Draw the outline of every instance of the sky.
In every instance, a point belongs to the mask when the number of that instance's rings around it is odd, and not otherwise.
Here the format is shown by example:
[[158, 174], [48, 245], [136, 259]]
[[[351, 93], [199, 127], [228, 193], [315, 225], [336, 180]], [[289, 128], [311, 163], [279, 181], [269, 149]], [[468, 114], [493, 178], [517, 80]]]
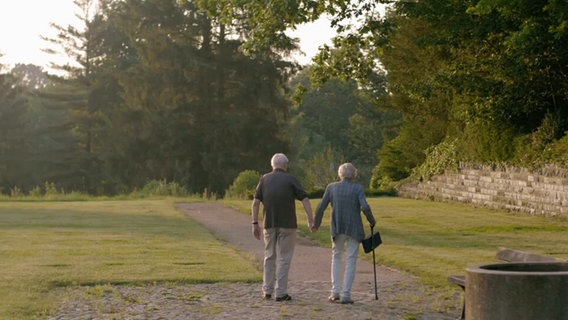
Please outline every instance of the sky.
[[[49, 43], [41, 39], [40, 36], [54, 37], [55, 33], [49, 24], [53, 22], [61, 26], [78, 25], [75, 16], [77, 9], [72, 0], [0, 0], [0, 53], [4, 56], [0, 57], [0, 63], [10, 67], [17, 63], [34, 64], [42, 67], [49, 72], [48, 66], [50, 61], [58, 63], [63, 61], [64, 57], [55, 57], [42, 51], [42, 49], [48, 47]], [[296, 55], [295, 59], [302, 64], [307, 64], [317, 52], [318, 48], [324, 44], [329, 42], [335, 33], [329, 25], [329, 21], [323, 19], [313, 23], [299, 26], [297, 30], [291, 31], [289, 35], [300, 38], [300, 46], [306, 55]]]
[[39, 37], [42, 36], [53, 36], [54, 32], [50, 25], [51, 22], [66, 26], [70, 24], [76, 24], [76, 19], [74, 15], [76, 11], [72, 0], [0, 0], [0, 51], [3, 55], [0, 59], [0, 63], [12, 66], [16, 63], [29, 63], [38, 65], [43, 67], [48, 65], [49, 61], [60, 61], [62, 57], [58, 58], [43, 52], [41, 48], [45, 48], [50, 45]]

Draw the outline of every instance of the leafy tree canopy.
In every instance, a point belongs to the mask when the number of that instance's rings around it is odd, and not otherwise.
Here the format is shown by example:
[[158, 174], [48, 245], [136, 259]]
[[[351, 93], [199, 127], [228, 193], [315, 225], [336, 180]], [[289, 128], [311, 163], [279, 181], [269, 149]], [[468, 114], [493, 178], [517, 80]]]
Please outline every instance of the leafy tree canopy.
[[[388, 102], [382, 105], [403, 113], [401, 135], [383, 150], [382, 156], [396, 155], [405, 168], [396, 168], [391, 175], [398, 177], [424, 161], [429, 147], [447, 141], [457, 146], [456, 157], [461, 160], [484, 162], [503, 161], [528, 165], [540, 157], [526, 158], [529, 149], [538, 154], [548, 144], [560, 139], [568, 128], [568, 81], [566, 77], [568, 65], [568, 6], [565, 1], [543, 0], [531, 1], [478, 0], [378, 1], [271, 1], [268, 6], [263, 6], [264, 1], [227, 1], [218, 6], [207, 6], [222, 12], [225, 19], [249, 22], [259, 32], [248, 38], [245, 49], [262, 52], [269, 44], [286, 43], [279, 38], [286, 29], [317, 18], [324, 14], [330, 16], [339, 33], [333, 41], [334, 47], [324, 47], [315, 60], [314, 73], [319, 82], [334, 78], [355, 79], [360, 87], [371, 92], [381, 92], [377, 76], [383, 70], [387, 76]], [[386, 15], [381, 17], [377, 5], [391, 4]], [[398, 159], [383, 160], [395, 164]]]

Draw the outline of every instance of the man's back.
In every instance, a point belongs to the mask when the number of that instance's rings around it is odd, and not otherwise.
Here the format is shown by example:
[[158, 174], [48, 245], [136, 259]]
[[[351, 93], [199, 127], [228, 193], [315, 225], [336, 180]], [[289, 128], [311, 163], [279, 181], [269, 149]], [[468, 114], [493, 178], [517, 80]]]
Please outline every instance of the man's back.
[[295, 205], [295, 200], [301, 200], [307, 197], [307, 195], [296, 178], [281, 169], [277, 169], [264, 175], [261, 179], [255, 195], [255, 197], [263, 203], [265, 219], [265, 228], [271, 228], [275, 227], [282, 228], [297, 228], [297, 223]]

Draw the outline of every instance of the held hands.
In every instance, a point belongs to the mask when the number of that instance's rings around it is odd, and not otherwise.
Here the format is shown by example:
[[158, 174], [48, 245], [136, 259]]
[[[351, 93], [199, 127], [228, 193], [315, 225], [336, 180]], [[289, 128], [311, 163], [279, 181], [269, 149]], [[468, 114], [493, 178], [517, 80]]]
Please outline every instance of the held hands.
[[319, 228], [317, 226], [316, 228], [313, 222], [310, 223], [309, 221], [308, 226], [309, 228], [312, 233], [316, 233], [317, 232]]

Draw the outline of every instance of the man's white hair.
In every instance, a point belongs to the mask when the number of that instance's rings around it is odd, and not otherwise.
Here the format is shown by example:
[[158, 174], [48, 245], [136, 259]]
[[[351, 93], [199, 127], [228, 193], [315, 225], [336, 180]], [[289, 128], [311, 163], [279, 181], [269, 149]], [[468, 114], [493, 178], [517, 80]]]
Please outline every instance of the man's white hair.
[[274, 154], [271, 160], [271, 166], [280, 168], [287, 164], [288, 164], [289, 161], [285, 154], [281, 153], [276, 153], [278, 154]]
[[353, 164], [349, 163], [343, 163], [338, 169], [338, 174], [341, 180], [346, 179], [350, 180], [355, 179], [357, 174], [357, 170]]

